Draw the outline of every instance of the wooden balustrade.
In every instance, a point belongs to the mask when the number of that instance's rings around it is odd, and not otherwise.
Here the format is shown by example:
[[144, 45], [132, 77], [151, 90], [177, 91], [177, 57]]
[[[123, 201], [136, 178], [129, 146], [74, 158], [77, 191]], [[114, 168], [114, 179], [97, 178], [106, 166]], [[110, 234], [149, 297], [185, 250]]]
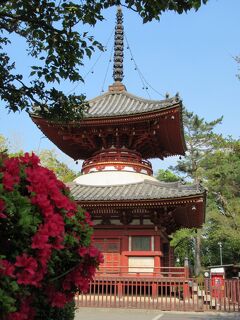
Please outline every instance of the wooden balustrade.
[[153, 278], [140, 277], [136, 277], [103, 276], [98, 273], [94, 279], [90, 284], [88, 293], [84, 294], [77, 294], [75, 299], [77, 307], [98, 307], [111, 308], [115, 307], [124, 308], [134, 308], [153, 309], [175, 311], [206, 311], [229, 312], [240, 312], [240, 279], [229, 280], [225, 280], [221, 286], [217, 287], [213, 285], [210, 279], [200, 282], [196, 279], [189, 278], [185, 279], [152, 277]]

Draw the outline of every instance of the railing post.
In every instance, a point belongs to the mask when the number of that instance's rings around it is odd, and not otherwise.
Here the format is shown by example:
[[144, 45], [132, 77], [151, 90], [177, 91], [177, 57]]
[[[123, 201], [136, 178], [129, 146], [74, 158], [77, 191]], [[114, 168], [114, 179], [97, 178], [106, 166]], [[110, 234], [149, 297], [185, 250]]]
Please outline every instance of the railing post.
[[121, 298], [123, 294], [123, 286], [121, 282], [118, 282], [117, 286], [118, 288], [118, 297]]
[[157, 284], [156, 283], [152, 283], [152, 297], [153, 299], [157, 297]]
[[189, 281], [186, 279], [183, 284], [183, 297], [185, 300], [190, 298], [190, 290]]
[[189, 277], [189, 262], [187, 257], [185, 257], [184, 264], [185, 275], [185, 279], [188, 279]]

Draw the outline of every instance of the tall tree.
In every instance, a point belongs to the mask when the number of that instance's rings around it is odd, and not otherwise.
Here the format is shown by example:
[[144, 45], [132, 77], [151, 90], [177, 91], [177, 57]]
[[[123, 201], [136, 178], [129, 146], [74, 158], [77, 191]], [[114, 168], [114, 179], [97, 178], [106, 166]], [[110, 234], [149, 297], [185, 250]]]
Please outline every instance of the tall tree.
[[[0, 1], [0, 98], [9, 110], [16, 111], [24, 110], [29, 111], [33, 105], [37, 106], [39, 112], [45, 117], [66, 121], [81, 117], [86, 106], [84, 95], [78, 96], [74, 94], [68, 95], [56, 89], [55, 84], [65, 79], [75, 82], [83, 80], [79, 70], [85, 56], [91, 57], [92, 53], [96, 48], [103, 50], [103, 46], [84, 30], [104, 19], [102, 13], [103, 9], [121, 4], [121, 0], [90, 0], [82, 1], [62, 0], [26, 0], [20, 1], [14, 0], [12, 1]], [[138, 13], [145, 23], [154, 19], [159, 20], [162, 13], [167, 10], [175, 11], [180, 14], [193, 8], [197, 10], [206, 0], [160, 0], [156, 1], [140, 0], [124, 0], [122, 5]], [[25, 41], [28, 55], [36, 62], [29, 68], [29, 75], [25, 79], [18, 70], [15, 61], [12, 61], [8, 53], [8, 46], [20, 37]]]
[[221, 145], [221, 147], [206, 157], [202, 163], [204, 169], [203, 177], [208, 189], [208, 217], [206, 225], [204, 229], [204, 238], [208, 240], [204, 243], [205, 252], [209, 257], [209, 264], [220, 264], [219, 242], [223, 245], [223, 263], [233, 263], [240, 262], [240, 239], [239, 235], [240, 231], [240, 140], [226, 139]]
[[[217, 125], [221, 123], [222, 117], [210, 122], [205, 121], [204, 119], [195, 114], [184, 109], [183, 116], [183, 120], [185, 137], [187, 148], [186, 154], [184, 158], [178, 161], [176, 166], [171, 168], [172, 169], [179, 174], [184, 176], [184, 178], [193, 180], [195, 183], [199, 183], [203, 177], [203, 169], [201, 163], [208, 153], [209, 154], [214, 150], [216, 146], [222, 139], [221, 135], [217, 134], [213, 131]], [[199, 274], [201, 270], [201, 230], [196, 230], [194, 237], [194, 251], [195, 255], [194, 262], [194, 270], [195, 276]], [[192, 242], [192, 234], [189, 230], [189, 241]], [[178, 237], [178, 231], [175, 235], [175, 237]]]
[[185, 258], [188, 258], [189, 262], [189, 265], [192, 266], [194, 265], [194, 257], [195, 237], [195, 230], [193, 229], [189, 229], [183, 228], [174, 233], [173, 237], [170, 244], [173, 248], [174, 246], [174, 254], [179, 260], [180, 265], [183, 266], [184, 264]]
[[211, 153], [219, 143], [222, 139], [221, 135], [214, 133], [215, 127], [222, 122], [223, 117], [222, 117], [210, 122], [205, 121], [204, 118], [201, 118], [197, 115], [184, 109], [183, 112], [183, 118], [184, 132], [187, 149], [186, 153], [184, 158], [178, 161], [176, 166], [170, 168], [174, 171], [184, 176], [184, 178], [189, 178], [197, 183], [201, 180], [202, 174], [202, 168], [200, 164], [207, 154]]

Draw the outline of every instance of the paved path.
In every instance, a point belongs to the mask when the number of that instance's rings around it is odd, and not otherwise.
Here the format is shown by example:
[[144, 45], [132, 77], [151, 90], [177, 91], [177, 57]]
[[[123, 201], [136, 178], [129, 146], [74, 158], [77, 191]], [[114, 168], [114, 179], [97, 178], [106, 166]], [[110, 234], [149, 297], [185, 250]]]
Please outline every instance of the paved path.
[[176, 313], [172, 312], [164, 312], [152, 310], [144, 310], [122, 309], [111, 309], [89, 308], [81, 308], [76, 311], [76, 315], [74, 320], [136, 320], [240, 320], [240, 313], [231, 314], [227, 313], [194, 313], [180, 312]]

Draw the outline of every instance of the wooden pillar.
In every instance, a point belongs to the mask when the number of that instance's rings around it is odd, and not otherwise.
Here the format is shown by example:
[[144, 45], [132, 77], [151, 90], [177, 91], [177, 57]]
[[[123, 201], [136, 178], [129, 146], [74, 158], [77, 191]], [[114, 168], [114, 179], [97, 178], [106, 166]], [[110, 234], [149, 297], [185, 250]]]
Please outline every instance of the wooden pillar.
[[174, 248], [170, 246], [170, 243], [169, 246], [169, 267], [174, 267], [174, 263], [175, 265], [174, 260]]
[[121, 272], [122, 275], [126, 274], [128, 271], [128, 257], [122, 254], [123, 251], [128, 251], [129, 249], [129, 237], [125, 235], [123, 237], [122, 235], [121, 244], [121, 264], [120, 268]]
[[[154, 257], [154, 274], [157, 276], [161, 275], [160, 274], [161, 261], [161, 257], [158, 255]], [[161, 251], [161, 240], [159, 235], [155, 235], [154, 238], [154, 251]]]
[[154, 250], [156, 251], [160, 251], [161, 245], [161, 239], [159, 235], [155, 235], [154, 238]]

